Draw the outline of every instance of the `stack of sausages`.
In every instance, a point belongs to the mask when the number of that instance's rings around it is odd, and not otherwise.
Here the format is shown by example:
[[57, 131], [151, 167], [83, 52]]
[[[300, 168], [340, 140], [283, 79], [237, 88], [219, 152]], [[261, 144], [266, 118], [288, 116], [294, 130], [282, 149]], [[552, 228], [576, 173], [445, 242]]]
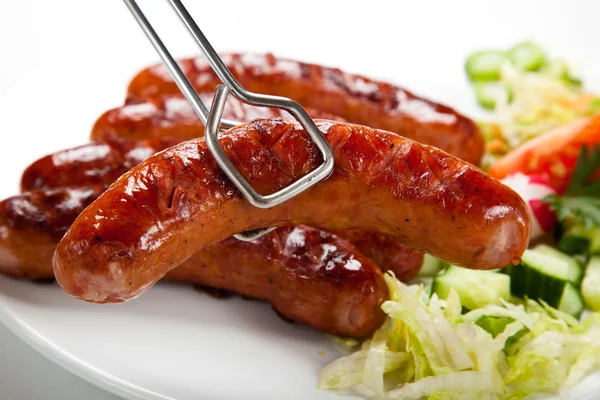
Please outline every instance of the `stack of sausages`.
[[[452, 263], [482, 269], [497, 268], [518, 261], [528, 242], [529, 220], [524, 203], [514, 192], [475, 168], [483, 155], [484, 141], [475, 123], [449, 108], [418, 97], [398, 87], [334, 69], [262, 55], [230, 54], [222, 58], [241, 84], [251, 91], [293, 98], [305, 107], [333, 149], [336, 163], [332, 176], [295, 198], [270, 210], [256, 209], [246, 202], [218, 168], [203, 142], [204, 128], [165, 69], [158, 65], [143, 70], [130, 82], [125, 105], [105, 112], [91, 130], [92, 143], [50, 155], [33, 163], [22, 175], [21, 194], [0, 202], [0, 272], [17, 278], [34, 279], [55, 277], [66, 292], [90, 302], [123, 302], [138, 295], [162, 278], [222, 289], [270, 302], [280, 315], [328, 333], [358, 337], [371, 335], [385, 319], [380, 307], [388, 295], [382, 272], [390, 270], [404, 282], [419, 272], [424, 250]], [[320, 165], [320, 154], [303, 129], [282, 110], [247, 106], [230, 97], [223, 117], [249, 122], [221, 134], [220, 143], [229, 158], [259, 193], [268, 194], [280, 189]], [[203, 58], [181, 60], [180, 66], [207, 104], [220, 81]], [[240, 242], [230, 237], [235, 233], [267, 226], [281, 227], [254, 242]]]

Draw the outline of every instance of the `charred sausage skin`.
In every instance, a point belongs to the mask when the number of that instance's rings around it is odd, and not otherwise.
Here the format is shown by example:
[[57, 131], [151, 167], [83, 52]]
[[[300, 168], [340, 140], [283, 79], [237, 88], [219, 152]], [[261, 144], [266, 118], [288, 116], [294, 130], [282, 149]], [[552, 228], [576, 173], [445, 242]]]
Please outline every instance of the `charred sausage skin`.
[[410, 247], [393, 237], [376, 232], [371, 231], [353, 230], [331, 230], [329, 231], [351, 242], [360, 252], [368, 257], [384, 271], [392, 271], [397, 279], [403, 282], [407, 282], [416, 277], [420, 270], [424, 260], [424, 256], [423, 252]]
[[[93, 143], [57, 152], [42, 158], [29, 166], [23, 174], [21, 187], [23, 192], [34, 191], [24, 195], [25, 199], [18, 197], [7, 200], [9, 202], [27, 201], [28, 196], [33, 196], [38, 201], [29, 205], [29, 209], [39, 209], [40, 203], [44, 202], [44, 196], [56, 196], [58, 191], [38, 191], [38, 189], [52, 189], [66, 186], [63, 196], [66, 198], [79, 196], [79, 192], [74, 188], [81, 186], [83, 191], [88, 190], [87, 186], [98, 184], [110, 185], [120, 176], [152, 154], [179, 142], [175, 139], [149, 139], [151, 140], [132, 141], [114, 140], [102, 143]], [[418, 273], [423, 261], [423, 253], [407, 246], [395, 239], [375, 232], [342, 230], [336, 230], [336, 235], [347, 239], [385, 271], [392, 270], [398, 279], [407, 281]], [[12, 254], [18, 258], [27, 258], [28, 254], [37, 253], [33, 239], [30, 246], [25, 236], [18, 247], [13, 247]], [[63, 211], [72, 217], [71, 223], [78, 214], [75, 210], [67, 210], [62, 207], [55, 212]], [[44, 223], [39, 233], [42, 236], [44, 228], [51, 227], [51, 223]], [[22, 219], [27, 219], [27, 214], [18, 216]], [[44, 262], [50, 263], [50, 258], [43, 258]], [[30, 268], [38, 268], [34, 265]]]
[[[56, 279], [67, 293], [91, 302], [121, 302], [137, 296], [200, 249], [223, 240], [237, 232], [268, 226], [305, 224], [330, 229], [355, 229], [375, 231], [398, 238], [406, 244], [454, 264], [481, 269], [499, 268], [518, 261], [527, 245], [529, 236], [529, 218], [525, 204], [517, 194], [475, 167], [444, 152], [388, 132], [352, 124], [317, 120], [318, 127], [334, 150], [336, 166], [332, 176], [292, 200], [271, 209], [257, 209], [244, 200], [219, 169], [202, 140], [188, 141], [154, 155], [124, 175], [79, 216], [58, 245], [53, 261]], [[277, 119], [255, 121], [234, 128], [220, 135], [220, 144], [232, 162], [261, 194], [271, 193], [289, 184], [320, 164], [319, 153], [299, 124]]]
[[122, 174], [157, 152], [181, 142], [183, 140], [171, 138], [172, 139], [148, 139], [135, 141], [125, 140], [113, 140], [102, 143], [94, 143], [80, 146], [56, 152], [40, 159], [31, 164], [24, 172], [21, 179], [21, 191], [68, 186], [89, 186], [101, 184], [109, 185], [118, 179]]
[[64, 187], [30, 191], [17, 196], [12, 197], [0, 202], [0, 273], [20, 278], [31, 279], [49, 278], [54, 277], [51, 266], [51, 260], [57, 244], [79, 214], [101, 194], [106, 190], [107, 186], [103, 185], [98, 185], [87, 187]]
[[[108, 186], [97, 185], [93, 186], [67, 186], [51, 188], [33, 189], [0, 202], [0, 273], [23, 279], [40, 279], [53, 278], [52, 256], [59, 241], [78, 215], [101, 194]], [[348, 255], [361, 253], [373, 260], [384, 271], [392, 271], [399, 280], [408, 281], [419, 272], [423, 259], [423, 254], [390, 237], [373, 232], [345, 230], [335, 230], [329, 233], [311, 227], [311, 233], [321, 232], [322, 238], [338, 237], [347, 241], [356, 248], [347, 248]], [[242, 251], [261, 250], [258, 246], [243, 246], [243, 241], [227, 240], [210, 247], [214, 255], [222, 244], [224, 249], [219, 252], [228, 258], [230, 254], [226, 249], [233, 249], [235, 253], [246, 259], [253, 256], [241, 254]], [[232, 244], [238, 242], [240, 246], [234, 250]], [[259, 245], [263, 241], [257, 240], [254, 244]], [[301, 236], [302, 232], [297, 232], [297, 237]], [[200, 254], [195, 258], [204, 258]], [[193, 281], [200, 284], [205, 281]], [[37, 179], [38, 184], [44, 180]]]
[[[98, 118], [93, 127], [90, 136], [93, 141], [100, 142], [122, 139], [132, 140], [176, 138], [182, 140], [204, 137], [204, 126], [189, 104], [184, 98], [177, 96], [172, 97], [152, 98], [145, 101], [132, 104], [127, 104], [107, 111]], [[230, 96], [227, 101], [224, 111], [223, 118], [240, 121], [249, 121], [259, 118], [266, 118], [281, 117], [287, 119], [293, 119], [286, 111], [274, 108], [250, 106]], [[312, 118], [344, 121], [344, 119], [329, 113], [307, 107], [307, 111]], [[199, 93], [200, 97], [207, 106], [211, 104], [213, 93]]]
[[[450, 108], [417, 96], [399, 87], [360, 76], [346, 73], [338, 69], [284, 59], [279, 59], [270, 54], [225, 54], [221, 57], [243, 87], [255, 92], [283, 96], [294, 99], [303, 106], [338, 116], [350, 122], [390, 131], [426, 144], [432, 145], [471, 163], [478, 165], [484, 152], [484, 140], [476, 124], [468, 118]], [[129, 103], [141, 102], [153, 98], [165, 98], [181, 95], [179, 90], [164, 66], [155, 65], [138, 73], [130, 83], [127, 94]], [[213, 92], [220, 81], [203, 57], [182, 59], [179, 64], [198, 92]]]

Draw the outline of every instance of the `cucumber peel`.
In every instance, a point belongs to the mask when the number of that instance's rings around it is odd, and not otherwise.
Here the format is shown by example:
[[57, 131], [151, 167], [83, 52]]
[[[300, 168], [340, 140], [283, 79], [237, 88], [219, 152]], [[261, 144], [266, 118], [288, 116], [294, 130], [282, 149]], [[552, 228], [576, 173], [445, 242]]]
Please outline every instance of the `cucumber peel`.
[[545, 51], [539, 46], [533, 42], [527, 41], [518, 44], [512, 47], [507, 53], [507, 58], [518, 68], [524, 71], [537, 71], [545, 66], [547, 58]]
[[468, 57], [465, 63], [465, 70], [467, 75], [471, 81], [496, 81], [500, 79], [501, 71], [501, 66], [508, 60], [503, 52], [492, 50], [486, 50], [474, 53]]
[[505, 102], [510, 103], [512, 99], [512, 93], [508, 86], [500, 82], [490, 82], [481, 81], [475, 82], [474, 86], [476, 98], [479, 104], [483, 107], [489, 110], [494, 110], [499, 102]]
[[446, 299], [453, 288], [456, 291], [464, 308], [471, 310], [483, 307], [489, 304], [501, 304], [501, 299], [510, 300], [510, 277], [506, 275], [491, 271], [485, 271], [471, 270], [454, 266], [450, 266], [436, 276], [432, 284], [432, 293], [436, 293], [442, 299]]
[[591, 311], [600, 311], [600, 257], [592, 257], [587, 266], [585, 276], [582, 282], [581, 289], [585, 304]]

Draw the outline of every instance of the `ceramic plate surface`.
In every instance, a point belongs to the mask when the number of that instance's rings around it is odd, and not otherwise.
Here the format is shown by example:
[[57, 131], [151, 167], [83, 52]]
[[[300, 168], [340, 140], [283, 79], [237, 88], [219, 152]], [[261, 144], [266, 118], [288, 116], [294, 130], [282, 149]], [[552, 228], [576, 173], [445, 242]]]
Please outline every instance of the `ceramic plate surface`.
[[[326, 336], [298, 325], [282, 322], [266, 304], [238, 299], [215, 300], [184, 285], [160, 284], [139, 298], [122, 305], [91, 305], [68, 297], [54, 284], [37, 284], [16, 281], [0, 276], [0, 320], [43, 354], [79, 376], [124, 397], [158, 399], [335, 399], [340, 397], [315, 390], [320, 369], [342, 354]], [[597, 50], [597, 2], [581, 2], [583, 10], [556, 1], [532, 2], [509, 1], [499, 2], [425, 1], [405, 7], [400, 3], [374, 1], [342, 9], [327, 2], [308, 1], [293, 13], [278, 9], [279, 2], [237, 2], [227, 6], [222, 2], [190, 2], [190, 8], [217, 49], [240, 49], [260, 52], [271, 51], [284, 56], [327, 64], [394, 82], [472, 115], [478, 115], [461, 69], [465, 55], [476, 48], [507, 46], [528, 37], [542, 42], [554, 53], [581, 64], [592, 86], [600, 89], [598, 75], [586, 73], [600, 70], [600, 54]], [[0, 147], [0, 196], [5, 197], [16, 193], [20, 173], [29, 163], [48, 152], [85, 143], [91, 125], [103, 111], [123, 101], [125, 85], [136, 70], [158, 59], [120, 2], [71, 2], [63, 18], [64, 34], [54, 56], [39, 65], [25, 82], [14, 84], [9, 92], [0, 93], [0, 134], [6, 146]], [[177, 55], [194, 53], [194, 48], [167, 8], [160, 8], [153, 2], [144, 2]], [[593, 375], [572, 391], [572, 399], [592, 399], [600, 390], [600, 375]], [[230, 14], [227, 28], [208, 16], [219, 15], [226, 6]], [[294, 21], [310, 21], [315, 22], [314, 29], [300, 29]], [[37, 89], [37, 98], [30, 96]]]

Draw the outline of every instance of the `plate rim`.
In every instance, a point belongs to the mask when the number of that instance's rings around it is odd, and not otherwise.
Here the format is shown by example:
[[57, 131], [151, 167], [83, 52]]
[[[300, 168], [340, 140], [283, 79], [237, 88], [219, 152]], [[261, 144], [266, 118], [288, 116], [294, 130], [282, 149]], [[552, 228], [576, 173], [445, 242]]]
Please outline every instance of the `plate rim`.
[[41, 355], [63, 369], [84, 380], [88, 383], [112, 394], [131, 400], [172, 400], [172, 398], [164, 396], [121, 379], [116, 376], [101, 370], [82, 360], [76, 357], [50, 341], [25, 323], [15, 314], [10, 312], [9, 307], [5, 304], [0, 309], [0, 323], [7, 327], [17, 338], [25, 343]]

